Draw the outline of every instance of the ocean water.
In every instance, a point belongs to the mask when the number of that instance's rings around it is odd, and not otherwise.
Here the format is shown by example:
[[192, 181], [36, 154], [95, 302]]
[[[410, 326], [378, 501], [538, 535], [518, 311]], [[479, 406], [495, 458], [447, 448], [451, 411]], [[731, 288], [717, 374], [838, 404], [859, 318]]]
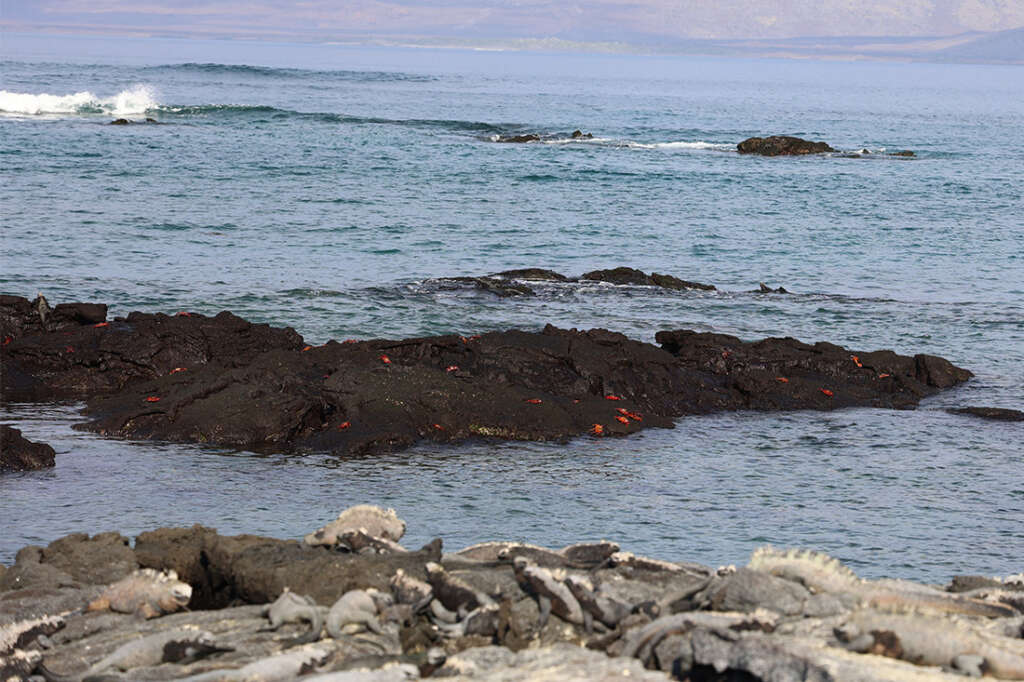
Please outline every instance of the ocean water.
[[[393, 505], [408, 522], [410, 547], [441, 535], [449, 549], [500, 537], [557, 546], [583, 539], [613, 538], [628, 550], [673, 559], [740, 565], [761, 544], [815, 548], [837, 556], [861, 574], [944, 582], [956, 573], [1006, 574], [1024, 570], [1024, 427], [947, 414], [952, 405], [1024, 406], [1024, 84], [1020, 67], [555, 54], [5, 34], [0, 56], [0, 292], [109, 303], [112, 312], [228, 309], [253, 320], [293, 326], [310, 341], [477, 332], [504, 328], [605, 327], [649, 342], [660, 329], [712, 330], [751, 339], [773, 336], [942, 355], [977, 375], [968, 384], [926, 400], [917, 411], [857, 410], [693, 417], [626, 439], [580, 439], [564, 444], [470, 442], [453, 448], [428, 445], [385, 456], [342, 460], [325, 453], [267, 456], [188, 445], [115, 441], [73, 431], [79, 405], [2, 404], [0, 419], [56, 447], [56, 469], [0, 477], [0, 562], [10, 563], [17, 549], [76, 531], [118, 530], [129, 535], [160, 526], [204, 523], [225, 531], [299, 537], [355, 502]], [[715, 284], [718, 292], [676, 292], [595, 284], [539, 286], [537, 297], [512, 299], [440, 286], [432, 278], [543, 266], [571, 275], [619, 264]], [[773, 132], [825, 140], [846, 154], [767, 159], [736, 155], [737, 141]], [[503, 145], [498, 136], [540, 133], [541, 142]], [[788, 288], [793, 295], [753, 295], [759, 281]], [[911, 160], [886, 154], [902, 148], [917, 153]], [[139, 124], [109, 126], [119, 116]], [[571, 140], [575, 128], [594, 138]]]

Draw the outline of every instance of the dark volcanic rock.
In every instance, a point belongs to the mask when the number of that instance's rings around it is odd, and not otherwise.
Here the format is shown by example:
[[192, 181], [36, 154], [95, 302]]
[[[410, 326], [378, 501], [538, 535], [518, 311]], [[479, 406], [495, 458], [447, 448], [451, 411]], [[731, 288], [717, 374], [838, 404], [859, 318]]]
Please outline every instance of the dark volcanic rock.
[[682, 367], [692, 370], [709, 372], [724, 379], [730, 393], [719, 405], [719, 409], [735, 409], [737, 397], [743, 408], [763, 410], [798, 409], [831, 409], [839, 407], [870, 406], [902, 409], [915, 407], [921, 398], [967, 380], [972, 374], [939, 357], [921, 354], [910, 357], [883, 350], [870, 352], [849, 350], [823, 341], [810, 345], [791, 338], [771, 338], [756, 342], [745, 342], [733, 336], [680, 330], [659, 332], [655, 339], [663, 348], [677, 357]]
[[469, 285], [481, 290], [494, 294], [500, 297], [527, 296], [534, 296], [535, 292], [528, 286], [514, 282], [501, 276], [487, 276], [483, 277], [459, 277], [441, 278], [437, 281]]
[[748, 138], [736, 145], [740, 154], [757, 154], [765, 156], [794, 155], [802, 155], [837, 151], [824, 142], [814, 142], [791, 136], [770, 136], [765, 138], [757, 137]]
[[1024, 421], [1024, 412], [1017, 410], [1005, 408], [984, 407], [978, 406], [960, 408], [952, 408], [948, 410], [950, 413], [957, 414], [968, 415], [990, 420], [1013, 422]]
[[912, 407], [923, 397], [967, 379], [971, 374], [933, 356], [904, 357], [888, 351], [855, 352], [827, 343], [808, 345], [792, 339], [770, 339], [752, 344], [729, 336], [681, 331], [658, 333], [663, 349], [603, 330], [563, 330], [549, 326], [542, 332], [495, 332], [472, 338], [449, 336], [396, 341], [332, 342], [305, 352], [277, 350], [267, 352], [236, 368], [212, 364], [128, 387], [115, 395], [90, 401], [87, 411], [95, 419], [82, 428], [113, 436], [207, 443], [272, 451], [300, 450], [370, 452], [398, 449], [424, 439], [449, 442], [475, 437], [489, 437], [511, 440], [562, 440], [596, 430], [597, 435], [625, 435], [649, 426], [670, 427], [677, 416], [741, 409], [830, 409], [847, 406]]
[[516, 279], [532, 281], [546, 281], [567, 282], [571, 280], [565, 276], [550, 270], [538, 268], [527, 268], [504, 271], [490, 275], [489, 278], [497, 278]]
[[[85, 427], [103, 434], [204, 442], [280, 450], [295, 447], [342, 452], [376, 451], [407, 446], [421, 439], [452, 441], [479, 436], [521, 440], [562, 440], [585, 432], [599, 422], [607, 435], [629, 433], [645, 426], [671, 426], [668, 414], [678, 414], [686, 402], [700, 402], [701, 387], [690, 388], [676, 370], [672, 356], [656, 348], [607, 331], [576, 332], [549, 327], [542, 333], [511, 331], [464, 339], [456, 336], [340, 344], [333, 342], [306, 352], [273, 351], [257, 357], [247, 366], [226, 371], [216, 365], [161, 378], [90, 403], [89, 412], [98, 419]], [[617, 408], [645, 414], [618, 421]], [[622, 400], [606, 400], [608, 393]]]
[[7, 471], [20, 471], [41, 469], [55, 466], [55, 451], [49, 445], [30, 441], [22, 436], [19, 430], [3, 423], [0, 427], [0, 472]]
[[123, 118], [119, 118], [110, 122], [110, 125], [128, 125], [132, 123], [129, 119]]
[[577, 129], [571, 133], [571, 139], [593, 139], [593, 133], [583, 133], [581, 130]]
[[763, 282], [759, 282], [759, 289], [752, 293], [770, 293], [789, 294], [790, 292], [784, 288], [780, 287], [773, 289]]
[[52, 308], [41, 294], [31, 302], [22, 297], [0, 294], [0, 337], [7, 343], [23, 336], [45, 332], [70, 329], [85, 325], [101, 323], [105, 321], [108, 307], [104, 304], [88, 303], [75, 303], [59, 304]]
[[668, 289], [679, 290], [691, 289], [706, 290], [715, 290], [715, 286], [682, 280], [672, 276], [656, 273], [648, 274], [636, 269], [625, 267], [619, 267], [608, 270], [597, 270], [585, 273], [579, 278], [582, 280], [599, 281], [622, 285], [656, 286]]
[[539, 141], [541, 139], [539, 135], [531, 133], [527, 134], [518, 135], [498, 136], [496, 141], [502, 143], [523, 143]]
[[[3, 400], [35, 401], [88, 396], [114, 391], [141, 380], [165, 375], [176, 370], [181, 373], [207, 363], [218, 363], [224, 367], [235, 367], [270, 349], [299, 350], [303, 339], [291, 329], [272, 328], [265, 324], [253, 324], [228, 312], [223, 312], [212, 318], [197, 314], [181, 313], [174, 315], [135, 313], [106, 323], [106, 306], [81, 303], [57, 306], [42, 317], [38, 312], [40, 298], [31, 303], [18, 297], [6, 296], [0, 299], [0, 320], [6, 337], [13, 338], [0, 348]], [[46, 318], [36, 327], [33, 319]]]
[[300, 594], [308, 594], [322, 604], [331, 604], [348, 590], [373, 588], [389, 592], [388, 582], [398, 568], [421, 580], [426, 578], [425, 563], [441, 559], [441, 545], [438, 540], [417, 551], [385, 555], [341, 553], [325, 547], [312, 547], [298, 541], [284, 540], [252, 535], [221, 536], [213, 529], [197, 525], [190, 528], [164, 528], [140, 535], [137, 539], [135, 552], [141, 567], [176, 570], [180, 578], [194, 587], [190, 608], [220, 608], [235, 602], [262, 603], [273, 601], [286, 587]]
[[[669, 427], [677, 416], [741, 409], [829, 409], [846, 406], [913, 407], [922, 397], [966, 380], [971, 374], [933, 356], [903, 357], [890, 351], [856, 352], [823, 342], [811, 346], [788, 338], [748, 343], [726, 336], [685, 331], [659, 332], [662, 349], [604, 330], [576, 331], [547, 327], [541, 332], [506, 331], [465, 338], [456, 336], [327, 344], [313, 349], [292, 330], [255, 325], [224, 311], [213, 318], [183, 312], [175, 316], [134, 313], [123, 319], [22, 336], [2, 347], [4, 399], [35, 399], [68, 396], [90, 397], [87, 410], [94, 420], [82, 428], [112, 436], [206, 443], [270, 451], [308, 450], [363, 453], [403, 448], [423, 439], [450, 442], [476, 437], [560, 441], [589, 432], [599, 436], [624, 435], [650, 426]], [[678, 288], [693, 284], [665, 276], [620, 268], [589, 273], [584, 278]], [[8, 318], [25, 330], [32, 326], [33, 305], [21, 298], [10, 303]], [[71, 307], [62, 320], [94, 319], [87, 308]], [[474, 278], [503, 286], [524, 286], [503, 277]], [[525, 276], [552, 277], [549, 271], [518, 271]]]

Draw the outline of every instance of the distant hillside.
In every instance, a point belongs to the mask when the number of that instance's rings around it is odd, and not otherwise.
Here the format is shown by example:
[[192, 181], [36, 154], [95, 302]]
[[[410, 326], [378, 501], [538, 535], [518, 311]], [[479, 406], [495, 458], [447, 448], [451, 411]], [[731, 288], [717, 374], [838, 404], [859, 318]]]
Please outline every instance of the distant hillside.
[[1024, 27], [982, 36], [964, 44], [936, 51], [933, 56], [937, 59], [961, 62], [975, 62], [1024, 64]]

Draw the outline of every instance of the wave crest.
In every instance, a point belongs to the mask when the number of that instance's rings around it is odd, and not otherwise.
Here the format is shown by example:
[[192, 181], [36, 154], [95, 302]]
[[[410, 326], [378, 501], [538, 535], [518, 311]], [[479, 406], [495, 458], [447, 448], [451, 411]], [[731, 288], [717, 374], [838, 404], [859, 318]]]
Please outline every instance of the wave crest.
[[68, 114], [106, 114], [118, 116], [140, 115], [160, 107], [150, 86], [140, 85], [104, 98], [87, 91], [64, 95], [22, 93], [0, 90], [0, 112], [25, 115]]

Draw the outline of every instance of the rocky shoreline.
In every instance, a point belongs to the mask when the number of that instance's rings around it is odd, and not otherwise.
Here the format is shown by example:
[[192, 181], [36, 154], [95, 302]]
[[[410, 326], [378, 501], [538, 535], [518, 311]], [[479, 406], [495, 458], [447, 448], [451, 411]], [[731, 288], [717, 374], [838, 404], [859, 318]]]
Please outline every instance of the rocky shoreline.
[[[226, 311], [212, 317], [184, 311], [171, 315], [134, 312], [108, 321], [106, 305], [81, 302], [50, 307], [46, 300], [0, 295], [2, 390], [4, 401], [86, 400], [89, 421], [79, 427], [107, 436], [210, 444], [268, 452], [376, 453], [401, 449], [425, 440], [451, 444], [474, 438], [509, 440], [562, 441], [589, 434], [595, 437], [625, 436], [649, 427], [669, 428], [682, 416], [740, 410], [830, 410], [845, 407], [914, 408], [922, 398], [966, 381], [972, 374], [940, 357], [924, 354], [905, 356], [890, 351], [849, 349], [825, 342], [807, 344], [788, 337], [749, 342], [728, 335], [680, 330], [657, 331], [655, 346], [611, 331], [546, 328], [539, 332], [512, 330], [465, 337], [455, 335], [395, 340], [330, 341], [314, 348], [292, 329], [251, 323]], [[635, 281], [637, 271], [599, 271], [606, 281]], [[645, 285], [663, 286], [684, 280], [642, 273]]]
[[22, 548], [13, 567], [0, 567], [0, 679], [268, 680], [404, 680], [430, 676], [456, 679], [549, 680], [677, 679], [682, 680], [955, 680], [967, 675], [1024, 680], [1024, 574], [1002, 578], [955, 576], [943, 587], [898, 580], [864, 580], [832, 558], [812, 552], [759, 548], [745, 567], [714, 567], [636, 556], [610, 541], [580, 543], [556, 550], [515, 542], [487, 542], [448, 553], [439, 538], [412, 552], [399, 545], [406, 526], [393, 511], [361, 504], [298, 542], [250, 535], [224, 536], [205, 526], [157, 529], [130, 540], [117, 533], [73, 534], [41, 547]]

